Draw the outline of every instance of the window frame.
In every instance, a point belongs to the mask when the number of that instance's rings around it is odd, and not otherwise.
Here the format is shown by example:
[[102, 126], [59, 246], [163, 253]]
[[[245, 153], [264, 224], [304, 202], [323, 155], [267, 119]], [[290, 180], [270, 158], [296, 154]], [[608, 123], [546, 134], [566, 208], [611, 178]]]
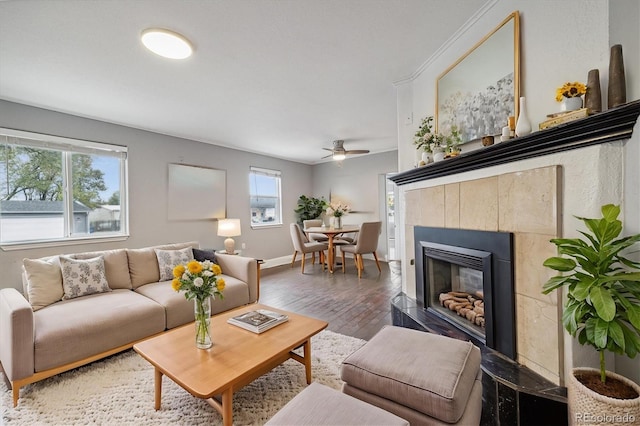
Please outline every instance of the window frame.
[[[273, 227], [280, 227], [283, 225], [282, 204], [282, 172], [278, 170], [264, 168], [252, 166], [250, 166], [249, 175], [249, 201], [250, 205], [249, 218], [249, 222], [252, 229], [263, 229]], [[278, 190], [277, 199], [277, 218], [274, 222], [256, 223], [252, 222], [251, 201], [253, 197], [260, 197], [260, 194], [253, 194], [251, 187], [251, 179], [254, 174], [271, 177], [277, 179], [277, 192]]]
[[[46, 149], [60, 152], [62, 157], [61, 170], [63, 178], [63, 215], [64, 229], [62, 238], [53, 238], [0, 242], [0, 249], [5, 251], [44, 247], [50, 247], [89, 243], [99, 243], [126, 240], [129, 236], [129, 227], [128, 176], [128, 148], [125, 146], [58, 136], [0, 127], [0, 144]], [[74, 154], [86, 154], [119, 158], [120, 162], [119, 190], [120, 194], [120, 230], [108, 233], [97, 233], [81, 235], [73, 233], [73, 185], [67, 184], [72, 181], [72, 158]], [[8, 138], [20, 138], [19, 144], [10, 142]]]

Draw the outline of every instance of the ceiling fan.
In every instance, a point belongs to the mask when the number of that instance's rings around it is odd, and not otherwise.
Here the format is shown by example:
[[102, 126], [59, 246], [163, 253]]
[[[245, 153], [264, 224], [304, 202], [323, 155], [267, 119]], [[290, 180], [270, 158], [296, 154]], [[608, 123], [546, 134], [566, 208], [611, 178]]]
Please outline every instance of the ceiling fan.
[[324, 148], [322, 149], [330, 151], [333, 153], [321, 158], [327, 158], [332, 157], [332, 159], [336, 161], [340, 161], [345, 159], [347, 155], [360, 154], [365, 154], [371, 152], [368, 150], [346, 150], [344, 147], [344, 140], [333, 140], [333, 148]]

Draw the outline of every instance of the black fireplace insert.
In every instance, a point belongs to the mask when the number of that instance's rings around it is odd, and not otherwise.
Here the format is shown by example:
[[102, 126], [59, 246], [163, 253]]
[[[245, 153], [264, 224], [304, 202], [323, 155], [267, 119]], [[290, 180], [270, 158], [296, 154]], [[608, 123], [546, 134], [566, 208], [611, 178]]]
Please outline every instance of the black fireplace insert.
[[425, 310], [427, 315], [439, 318], [467, 335], [475, 343], [485, 345], [502, 353], [512, 359], [516, 360], [515, 311], [515, 301], [513, 285], [513, 237], [512, 233], [425, 227], [414, 227], [416, 270], [416, 296], [418, 304]]

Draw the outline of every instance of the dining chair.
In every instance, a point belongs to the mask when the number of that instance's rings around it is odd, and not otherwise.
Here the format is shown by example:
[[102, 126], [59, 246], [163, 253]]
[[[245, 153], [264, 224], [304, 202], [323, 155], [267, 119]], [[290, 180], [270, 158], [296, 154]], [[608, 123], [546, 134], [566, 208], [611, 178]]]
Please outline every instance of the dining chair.
[[291, 267], [293, 267], [298, 253], [302, 253], [301, 266], [301, 272], [304, 273], [305, 263], [305, 258], [307, 253], [313, 253], [312, 264], [315, 263], [315, 253], [319, 251], [320, 262], [322, 265], [323, 271], [325, 266], [325, 258], [324, 251], [328, 249], [327, 243], [311, 241], [308, 240], [301, 228], [297, 223], [290, 223], [290, 232], [294, 248], [293, 258], [292, 260]]
[[358, 278], [360, 278], [364, 267], [362, 254], [372, 253], [376, 262], [377, 267], [380, 273], [381, 269], [377, 255], [377, 249], [379, 236], [381, 232], [381, 227], [382, 223], [378, 221], [379, 222], [365, 222], [361, 225], [356, 244], [351, 244], [341, 245], [340, 248], [342, 255], [342, 269], [345, 274], [345, 253], [349, 253], [353, 254], [356, 267], [358, 271]]
[[[312, 219], [310, 220], [303, 220], [303, 226], [305, 230], [311, 227], [319, 227], [323, 226], [323, 219]], [[310, 241], [323, 242], [328, 241], [328, 237], [326, 235], [319, 233], [307, 233], [307, 236]]]

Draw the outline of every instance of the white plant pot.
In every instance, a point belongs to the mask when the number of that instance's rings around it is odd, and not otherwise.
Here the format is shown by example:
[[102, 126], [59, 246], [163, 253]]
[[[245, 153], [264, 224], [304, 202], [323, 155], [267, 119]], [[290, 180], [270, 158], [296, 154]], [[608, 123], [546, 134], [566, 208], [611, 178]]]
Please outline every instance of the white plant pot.
[[[600, 370], [592, 368], [574, 368], [567, 384], [568, 396], [569, 425], [593, 425], [636, 424], [640, 423], [640, 398], [622, 400], [601, 395], [585, 386], [575, 377], [576, 373], [594, 372], [600, 375]], [[634, 382], [616, 373], [606, 371], [606, 377], [615, 378], [634, 388], [640, 396], [640, 386]]]
[[583, 102], [582, 97], [575, 97], [569, 98], [563, 97], [562, 101], [561, 102], [561, 111], [572, 111], [580, 109], [583, 105]]
[[444, 160], [445, 158], [445, 153], [443, 149], [440, 149], [436, 148], [433, 153], [433, 160], [434, 162], [438, 162]]

